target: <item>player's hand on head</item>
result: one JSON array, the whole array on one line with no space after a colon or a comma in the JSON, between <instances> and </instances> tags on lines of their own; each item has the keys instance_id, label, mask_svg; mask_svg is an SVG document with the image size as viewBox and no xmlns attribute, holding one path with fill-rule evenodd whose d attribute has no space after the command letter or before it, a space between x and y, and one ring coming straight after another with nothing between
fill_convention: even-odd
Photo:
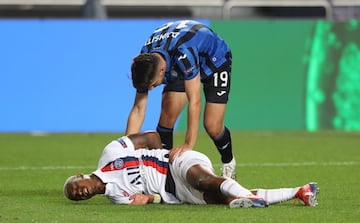
<instances>
[{"instance_id":1,"label":"player's hand on head","mask_svg":"<svg viewBox=\"0 0 360 223\"><path fill-rule=\"evenodd\" d=\"M187 144L182 144L184 145L177 146L172 148L169 153L169 162L172 163L176 156L179 156L186 151L191 150L193 149Z\"/></svg>"}]
</instances>

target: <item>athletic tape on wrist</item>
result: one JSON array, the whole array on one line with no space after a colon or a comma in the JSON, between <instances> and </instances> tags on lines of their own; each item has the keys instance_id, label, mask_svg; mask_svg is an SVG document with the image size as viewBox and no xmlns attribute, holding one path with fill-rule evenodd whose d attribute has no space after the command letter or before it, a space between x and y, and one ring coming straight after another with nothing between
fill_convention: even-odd
<instances>
[{"instance_id":1,"label":"athletic tape on wrist","mask_svg":"<svg viewBox=\"0 0 360 223\"><path fill-rule=\"evenodd\" d=\"M161 202L161 196L158 194L153 194L153 202L151 202L157 204Z\"/></svg>"}]
</instances>

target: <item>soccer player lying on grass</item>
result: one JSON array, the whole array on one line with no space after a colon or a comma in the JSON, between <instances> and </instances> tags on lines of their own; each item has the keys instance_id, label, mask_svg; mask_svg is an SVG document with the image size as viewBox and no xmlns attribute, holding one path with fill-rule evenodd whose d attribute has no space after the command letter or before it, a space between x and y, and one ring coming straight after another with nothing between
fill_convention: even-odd
<instances>
[{"instance_id":1,"label":"soccer player lying on grass","mask_svg":"<svg viewBox=\"0 0 360 223\"><path fill-rule=\"evenodd\" d=\"M180 154L175 155L165 149L161 149L161 141L158 132L145 132L124 136L111 142L105 147L99 161L97 170L88 175L78 174L67 179L64 185L64 193L67 198L75 201L88 199L97 194L107 196L113 203L139 205L154 203L177 204L181 203L198 204L225 204L232 208L266 207L270 204L282 202L293 199L301 199L306 206L316 206L318 189L315 183L310 183L300 187L292 188L248 190L232 179L216 175L208 157L201 153L190 149Z\"/></svg>"}]
</instances>

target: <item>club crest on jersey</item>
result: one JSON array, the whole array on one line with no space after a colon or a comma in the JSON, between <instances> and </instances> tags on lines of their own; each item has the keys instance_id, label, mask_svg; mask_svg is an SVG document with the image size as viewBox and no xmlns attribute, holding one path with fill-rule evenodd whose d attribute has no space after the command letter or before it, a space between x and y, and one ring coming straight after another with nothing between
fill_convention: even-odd
<instances>
[{"instance_id":1,"label":"club crest on jersey","mask_svg":"<svg viewBox=\"0 0 360 223\"><path fill-rule=\"evenodd\" d=\"M120 158L119 158L114 161L114 165L115 169L122 169L124 165L124 161Z\"/></svg>"},{"instance_id":2,"label":"club crest on jersey","mask_svg":"<svg viewBox=\"0 0 360 223\"><path fill-rule=\"evenodd\" d=\"M171 76L177 78L179 76L177 71L173 69L171 71Z\"/></svg>"}]
</instances>

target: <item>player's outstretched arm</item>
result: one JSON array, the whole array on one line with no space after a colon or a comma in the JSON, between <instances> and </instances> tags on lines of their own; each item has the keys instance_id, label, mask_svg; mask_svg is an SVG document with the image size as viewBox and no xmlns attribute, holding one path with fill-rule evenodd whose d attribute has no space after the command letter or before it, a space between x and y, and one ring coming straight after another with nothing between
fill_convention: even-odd
<instances>
[{"instance_id":1,"label":"player's outstretched arm","mask_svg":"<svg viewBox=\"0 0 360 223\"><path fill-rule=\"evenodd\" d=\"M132 195L128 198L133 201L129 204L134 205L143 205L151 203L159 203L161 202L161 198L159 194L144 194L138 193L133 195Z\"/></svg>"},{"instance_id":2,"label":"player's outstretched arm","mask_svg":"<svg viewBox=\"0 0 360 223\"><path fill-rule=\"evenodd\" d=\"M129 114L126 129L125 134L128 135L141 132L140 131L140 129L142 125L145 118L145 114L147 105L148 98L148 94L147 92L145 93L136 93L134 104Z\"/></svg>"}]
</instances>

